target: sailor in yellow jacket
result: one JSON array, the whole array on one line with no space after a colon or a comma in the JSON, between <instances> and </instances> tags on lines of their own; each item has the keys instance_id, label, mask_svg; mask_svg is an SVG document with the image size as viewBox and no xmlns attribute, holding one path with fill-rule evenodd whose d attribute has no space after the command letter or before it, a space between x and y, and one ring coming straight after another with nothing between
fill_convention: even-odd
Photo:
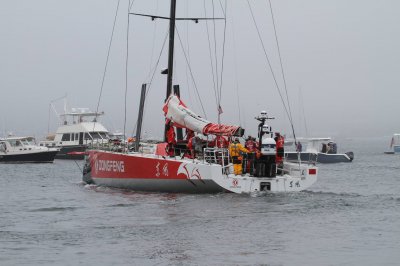
<instances>
[{"instance_id":1,"label":"sailor in yellow jacket","mask_svg":"<svg viewBox=\"0 0 400 266\"><path fill-rule=\"evenodd\" d=\"M242 173L242 159L241 152L246 153L250 152L245 148L243 147L238 138L235 138L234 142L230 144L229 149L230 154L232 158L234 170L234 174L237 175L241 175Z\"/></svg>"}]
</instances>

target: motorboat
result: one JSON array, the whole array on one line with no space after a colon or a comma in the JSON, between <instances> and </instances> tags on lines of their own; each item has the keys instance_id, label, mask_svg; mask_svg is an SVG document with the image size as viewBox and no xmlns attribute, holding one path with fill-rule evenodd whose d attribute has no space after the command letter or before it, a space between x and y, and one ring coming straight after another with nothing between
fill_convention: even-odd
<instances>
[{"instance_id":1,"label":"motorboat","mask_svg":"<svg viewBox=\"0 0 400 266\"><path fill-rule=\"evenodd\" d=\"M39 142L39 145L43 147L53 147L61 149L56 156L56 159L65 159L82 160L84 157L84 153L88 147L108 145L110 139L108 131L97 119L105 113L103 112L92 112L87 108L72 108L70 112L65 112L64 114L60 115L62 123L58 128L55 134L49 136L44 140Z\"/></svg>"},{"instance_id":2,"label":"motorboat","mask_svg":"<svg viewBox=\"0 0 400 266\"><path fill-rule=\"evenodd\" d=\"M36 145L35 138L31 137L9 137L0 139L0 163L52 163L56 155L59 152L59 148L53 148L43 147Z\"/></svg>"},{"instance_id":3,"label":"motorboat","mask_svg":"<svg viewBox=\"0 0 400 266\"><path fill-rule=\"evenodd\" d=\"M320 163L333 163L348 162L352 162L354 158L354 152L338 153L337 148L337 144L329 138L300 138L295 141L290 141L296 146L296 151L285 151L285 156L287 159L292 161L300 158L301 161L316 161ZM302 151L302 143L305 143L306 147L305 151Z\"/></svg>"}]
</instances>

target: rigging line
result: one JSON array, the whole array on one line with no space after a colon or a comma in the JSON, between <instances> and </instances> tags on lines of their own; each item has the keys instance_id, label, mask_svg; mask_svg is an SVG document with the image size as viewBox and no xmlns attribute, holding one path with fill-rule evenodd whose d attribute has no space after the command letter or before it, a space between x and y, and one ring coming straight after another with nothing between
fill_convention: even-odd
<instances>
[{"instance_id":1,"label":"rigging line","mask_svg":"<svg viewBox=\"0 0 400 266\"><path fill-rule=\"evenodd\" d=\"M226 19L227 7L227 1L225 0L225 10L223 9L222 8L225 20L224 18L224 27L223 44L222 56L221 69L221 77L219 93L220 93L219 98L219 104L217 108L220 106L222 98L222 87L223 81L224 63L225 54L226 38L226 31L227 23ZM220 3L221 5L221 1L219 1ZM220 117L220 114L219 115Z\"/></svg>"},{"instance_id":2,"label":"rigging line","mask_svg":"<svg viewBox=\"0 0 400 266\"><path fill-rule=\"evenodd\" d=\"M158 66L164 49L168 35L169 35L168 28L167 30L164 39L163 44L160 51L158 58L155 65L153 69L153 72L150 81L148 82L149 86L146 92L146 98L149 91L150 91L153 80Z\"/></svg>"},{"instance_id":3,"label":"rigging line","mask_svg":"<svg viewBox=\"0 0 400 266\"><path fill-rule=\"evenodd\" d=\"M108 66L109 59L112 43L115 30L116 21L117 19L120 2L120 0L118 0L114 18L114 20L111 35L106 59L106 63L104 69L103 74L100 91L97 104L96 110L95 121L97 121L97 119L98 115L97 115L104 86L105 79ZM95 129L95 122L93 126L93 132Z\"/></svg>"},{"instance_id":4,"label":"rigging line","mask_svg":"<svg viewBox=\"0 0 400 266\"><path fill-rule=\"evenodd\" d=\"M247 0L247 1L252 18L258 34L264 53L265 56L267 60L268 64L270 70L276 87L282 102L285 111L287 116L288 116L289 120L291 123L292 124L286 105L281 92L275 75L273 71L272 66L265 48L264 42L263 41L257 24L251 7L249 0Z\"/></svg>"},{"instance_id":5,"label":"rigging line","mask_svg":"<svg viewBox=\"0 0 400 266\"><path fill-rule=\"evenodd\" d=\"M148 84L149 84L148 88L146 91L146 98L148 97L148 93L149 93L152 87L152 83L155 76L156 71L160 61L163 51L165 47L166 41L169 34L169 28L167 28L162 47L159 54L156 64L153 69L153 73L150 80ZM146 110L147 102L149 101L145 101L145 104L143 112L143 118L146 114ZM137 121L136 121L132 135L133 135L136 130L137 125ZM144 119L143 122L143 126L145 122L145 120Z\"/></svg>"},{"instance_id":6,"label":"rigging line","mask_svg":"<svg viewBox=\"0 0 400 266\"><path fill-rule=\"evenodd\" d=\"M157 27L157 23L156 20L154 24L153 35L152 50L150 60L149 69L148 78L150 77L152 70L152 66L151 66L153 61L154 53L155 43L155 39ZM155 12L153 13L157 14L158 12L158 1L155 2L157 3L156 5Z\"/></svg>"},{"instance_id":7,"label":"rigging line","mask_svg":"<svg viewBox=\"0 0 400 266\"><path fill-rule=\"evenodd\" d=\"M51 108L51 104L49 104L48 117L48 128L47 133L49 136L50 131L49 133L50 129L50 118Z\"/></svg>"},{"instance_id":8,"label":"rigging line","mask_svg":"<svg viewBox=\"0 0 400 266\"><path fill-rule=\"evenodd\" d=\"M213 80L213 88L215 96L215 99L217 107L218 107L218 99L217 99L218 94L215 81L214 65L213 64L212 52L211 45L210 36L208 24L208 22L206 19L206 26L208 41L209 54L211 67L211 71ZM207 17L207 12L206 7L205 0L202 2L204 3L204 7L205 17Z\"/></svg>"},{"instance_id":9,"label":"rigging line","mask_svg":"<svg viewBox=\"0 0 400 266\"><path fill-rule=\"evenodd\" d=\"M290 103L287 89L287 85L284 71L281 53L280 51L280 47L278 39L275 21L272 5L271 0L267 0L269 1L269 6L270 8L272 21L274 30L275 38L277 46L278 53L280 62L281 71L284 84L285 94L286 92L286 98L289 110L289 112L292 122L292 115Z\"/></svg>"},{"instance_id":10,"label":"rigging line","mask_svg":"<svg viewBox=\"0 0 400 266\"><path fill-rule=\"evenodd\" d=\"M185 71L185 73L187 89L188 93L189 101L191 105L194 105L194 101L192 101L192 96L190 90L190 85L188 72L188 68L186 66ZM188 54L189 63L191 61L190 57L190 53L189 36L189 21L186 21L186 42ZM186 17L189 17L189 4L186 0L186 7L185 12Z\"/></svg>"},{"instance_id":11,"label":"rigging line","mask_svg":"<svg viewBox=\"0 0 400 266\"><path fill-rule=\"evenodd\" d=\"M241 118L241 111L240 102L239 91L238 78L237 59L236 48L235 29L234 19L232 17L232 33L233 43L233 47L234 53L233 51L234 57L234 63L235 79L236 85L235 85L237 97L238 110L239 114L239 121L240 125L242 125Z\"/></svg>"},{"instance_id":12,"label":"rigging line","mask_svg":"<svg viewBox=\"0 0 400 266\"><path fill-rule=\"evenodd\" d=\"M124 139L126 136L126 130L127 110L127 101L128 81L128 73L129 45L129 33L130 19L129 12L131 5L131 0L129 0L128 3L128 9L127 18L128 22L126 34L126 51L125 70L125 88L124 107L124 129L123 133L124 135ZM127 152L127 149L124 150Z\"/></svg>"},{"instance_id":13,"label":"rigging line","mask_svg":"<svg viewBox=\"0 0 400 266\"><path fill-rule=\"evenodd\" d=\"M213 21L212 19L213 25L214 44L214 48L215 66L216 86L217 90L217 103L221 102L220 101L219 96L220 98L219 87L218 69L218 65L217 48L216 29L216 24L214 19L215 17L215 9L214 0L211 1L212 5L212 15ZM218 109L218 104L217 107ZM218 122L220 123L219 120Z\"/></svg>"},{"instance_id":14,"label":"rigging line","mask_svg":"<svg viewBox=\"0 0 400 266\"><path fill-rule=\"evenodd\" d=\"M132 0L132 2L130 3L129 10L128 11L130 12L135 1L135 0ZM129 2L130 2L130 1Z\"/></svg>"},{"instance_id":15,"label":"rigging line","mask_svg":"<svg viewBox=\"0 0 400 266\"><path fill-rule=\"evenodd\" d=\"M207 116L201 99L196 82L195 81L192 70L188 61L188 59L182 42L177 26L175 26L176 32L178 36L179 41L188 67L191 75L193 84L194 86L201 105L202 110L205 117L207 120Z\"/></svg>"},{"instance_id":16,"label":"rigging line","mask_svg":"<svg viewBox=\"0 0 400 266\"><path fill-rule=\"evenodd\" d=\"M304 101L301 87L298 89L300 90L301 102L303 116L305 128L306 133L306 137L310 136L308 134L308 128L305 114Z\"/></svg>"}]
</instances>

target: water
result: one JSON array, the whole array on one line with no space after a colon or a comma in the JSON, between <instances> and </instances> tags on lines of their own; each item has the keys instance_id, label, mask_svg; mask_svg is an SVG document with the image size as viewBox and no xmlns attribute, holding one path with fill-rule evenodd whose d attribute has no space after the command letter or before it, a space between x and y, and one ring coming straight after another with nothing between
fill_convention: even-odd
<instances>
[{"instance_id":1,"label":"water","mask_svg":"<svg viewBox=\"0 0 400 266\"><path fill-rule=\"evenodd\" d=\"M373 139L343 140L339 141L339 150L355 151L355 162L330 165L320 165L319 181L307 191L298 193L267 194L255 196L244 196L232 194L194 195L144 193L82 185L80 170L74 162L58 160L53 164L0 165L0 261L0 265L400 265L400 155L383 155L388 139Z\"/></svg>"}]
</instances>

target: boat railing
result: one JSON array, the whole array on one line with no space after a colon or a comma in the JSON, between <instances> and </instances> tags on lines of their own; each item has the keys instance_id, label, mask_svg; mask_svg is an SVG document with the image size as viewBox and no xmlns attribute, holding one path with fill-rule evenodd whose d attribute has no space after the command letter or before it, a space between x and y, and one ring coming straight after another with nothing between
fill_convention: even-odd
<instances>
[{"instance_id":1,"label":"boat railing","mask_svg":"<svg viewBox=\"0 0 400 266\"><path fill-rule=\"evenodd\" d=\"M285 160L288 162L296 163L300 161L303 163L308 164L314 164L314 166L317 162L318 157L318 153L314 153L310 152L311 153L297 153L298 157L299 158L293 159L291 157L290 159L288 154L285 154Z\"/></svg>"},{"instance_id":2,"label":"boat railing","mask_svg":"<svg viewBox=\"0 0 400 266\"><path fill-rule=\"evenodd\" d=\"M204 148L204 162L212 164L217 164L221 165L224 172L228 171L229 169L230 161L230 157L229 150L225 148Z\"/></svg>"}]
</instances>

